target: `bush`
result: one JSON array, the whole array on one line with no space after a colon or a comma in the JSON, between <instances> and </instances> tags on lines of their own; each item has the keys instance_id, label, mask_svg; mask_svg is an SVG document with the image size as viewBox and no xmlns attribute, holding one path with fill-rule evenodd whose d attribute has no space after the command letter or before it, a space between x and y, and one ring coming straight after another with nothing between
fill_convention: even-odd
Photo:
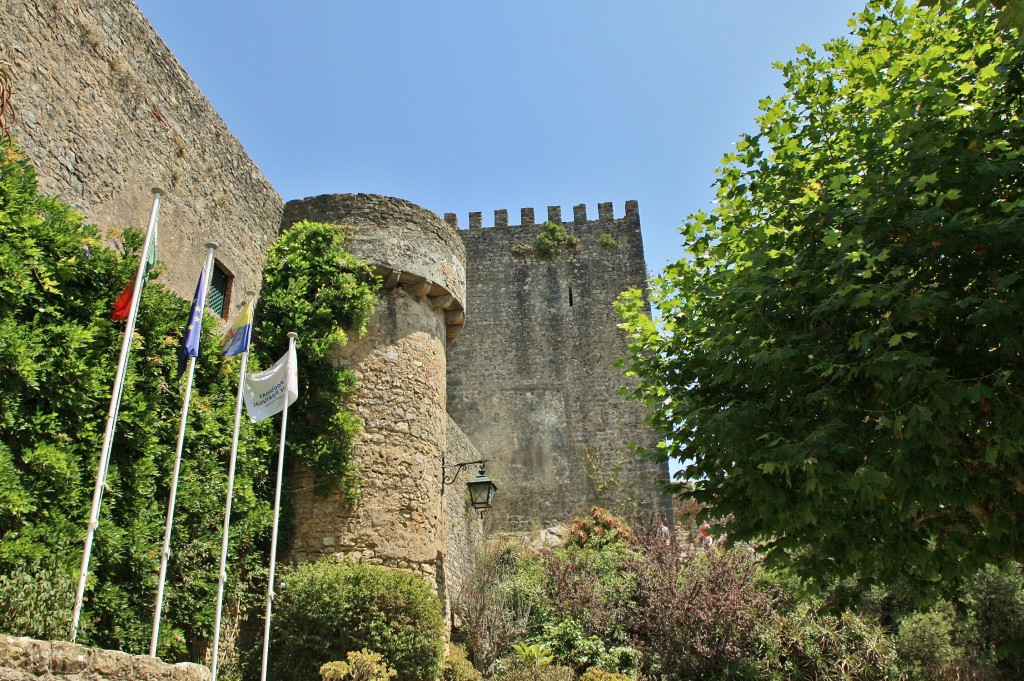
<instances>
[{"instance_id":1,"label":"bush","mask_svg":"<svg viewBox=\"0 0 1024 681\"><path fill-rule=\"evenodd\" d=\"M536 240L534 250L537 257L543 260L552 260L559 256L565 248L575 249L579 243L579 237L571 233L561 223L545 222Z\"/></svg>"},{"instance_id":2,"label":"bush","mask_svg":"<svg viewBox=\"0 0 1024 681\"><path fill-rule=\"evenodd\" d=\"M973 637L981 655L995 660L998 668L1008 675L1024 678L1024 570L1019 563L1011 563L1001 569L990 565L979 572L969 584L965 599L971 616Z\"/></svg>"},{"instance_id":3,"label":"bush","mask_svg":"<svg viewBox=\"0 0 1024 681\"><path fill-rule=\"evenodd\" d=\"M896 668L896 648L880 626L849 611L840 616L822 615L814 612L810 603L802 603L791 612L775 620L762 633L761 640L764 645L759 652L757 664L761 672L758 678L785 680L792 679L816 679L820 681L881 681L900 677Z\"/></svg>"},{"instance_id":4,"label":"bush","mask_svg":"<svg viewBox=\"0 0 1024 681\"><path fill-rule=\"evenodd\" d=\"M466 657L466 652L461 646L455 645L451 645L443 666L442 673L442 681L483 681L483 677L481 673L473 667Z\"/></svg>"},{"instance_id":5,"label":"bush","mask_svg":"<svg viewBox=\"0 0 1024 681\"><path fill-rule=\"evenodd\" d=\"M576 681L576 676L572 669L554 665L540 667L533 665L515 664L492 677L491 681Z\"/></svg>"},{"instance_id":6,"label":"bush","mask_svg":"<svg viewBox=\"0 0 1024 681\"><path fill-rule=\"evenodd\" d=\"M396 671L384 663L381 655L365 648L360 651L349 651L346 662L329 662L320 667L320 675L323 681L388 681L398 675Z\"/></svg>"},{"instance_id":7,"label":"bush","mask_svg":"<svg viewBox=\"0 0 1024 681\"><path fill-rule=\"evenodd\" d=\"M75 583L70 574L50 565L40 565L36 567L18 567L8 574L0 575L0 632L20 636L26 636L43 640L63 640L70 630L73 607L75 603Z\"/></svg>"},{"instance_id":8,"label":"bush","mask_svg":"<svg viewBox=\"0 0 1024 681\"><path fill-rule=\"evenodd\" d=\"M61 618L71 613L97 465L124 324L110 320L112 304L136 270L143 237L138 230L102 232L62 202L41 196L31 167L6 137L0 140L0 575L6 575L0 605L12 634L69 633ZM180 342L191 305L158 284L159 264L144 288L90 565L78 643L139 654L149 648L156 584L182 395L176 369ZM216 519L223 508L238 359L221 357L213 338L219 321L209 316L198 362L178 493L174 535L158 653L164 660L177 661L205 648L213 628L221 527ZM267 559L271 520L267 463L277 443L271 421L254 425L245 420L240 435L230 550L231 579L226 583L226 606L245 608L258 597ZM103 246L116 234L122 253Z\"/></svg>"},{"instance_id":9,"label":"bush","mask_svg":"<svg viewBox=\"0 0 1024 681\"><path fill-rule=\"evenodd\" d=\"M760 628L772 615L776 598L773 587L759 584L758 565L753 556L742 550L722 551L710 549L701 552L681 569L672 563L651 561L648 555L637 566L640 582L638 601L630 616L629 627L630 639L641 652L640 670L643 674L668 680L738 678L749 676L755 664Z\"/></svg>"},{"instance_id":10,"label":"bush","mask_svg":"<svg viewBox=\"0 0 1024 681\"><path fill-rule=\"evenodd\" d=\"M591 668L581 676L579 681L632 681L631 677L618 673L607 672L599 668Z\"/></svg>"},{"instance_id":11,"label":"bush","mask_svg":"<svg viewBox=\"0 0 1024 681\"><path fill-rule=\"evenodd\" d=\"M320 665L365 647L379 652L386 663L398 671L397 681L434 681L441 672L445 632L440 603L430 586L422 578L396 570L378 566L335 562L329 558L283 571L275 606L272 636L271 676L281 681L317 681Z\"/></svg>"},{"instance_id":12,"label":"bush","mask_svg":"<svg viewBox=\"0 0 1024 681\"><path fill-rule=\"evenodd\" d=\"M511 251L514 256L521 257L531 256L534 252L534 248L530 244L523 242L517 242L511 247Z\"/></svg>"},{"instance_id":13,"label":"bush","mask_svg":"<svg viewBox=\"0 0 1024 681\"><path fill-rule=\"evenodd\" d=\"M487 550L477 557L471 574L457 600L456 606L465 624L466 649L476 668L492 674L497 659L510 653L512 644L540 633L549 607L545 592L545 576L543 563L535 555L527 554L515 547L505 546Z\"/></svg>"},{"instance_id":14,"label":"bush","mask_svg":"<svg viewBox=\"0 0 1024 681\"><path fill-rule=\"evenodd\" d=\"M301 221L289 227L269 249L264 269L264 281L260 303L257 307L256 328L260 330L260 343L257 348L260 359L269 364L285 353L288 346L287 332L299 331L298 360L301 367L299 398L289 414L289 461L316 472L318 494L337 490L351 506L359 499L360 477L352 446L362 427L359 419L348 406L348 400L356 389L356 375L350 368L340 367L331 358L336 349L345 345L349 336L357 338L364 334L373 309L379 282L368 265L346 251L347 230L336 225Z\"/></svg>"},{"instance_id":15,"label":"bush","mask_svg":"<svg viewBox=\"0 0 1024 681\"><path fill-rule=\"evenodd\" d=\"M929 611L912 613L900 620L896 642L901 666L906 674L908 681L926 681L949 678L959 678L956 669L965 652L953 643L954 627L954 613L948 604L940 603Z\"/></svg>"}]
</instances>

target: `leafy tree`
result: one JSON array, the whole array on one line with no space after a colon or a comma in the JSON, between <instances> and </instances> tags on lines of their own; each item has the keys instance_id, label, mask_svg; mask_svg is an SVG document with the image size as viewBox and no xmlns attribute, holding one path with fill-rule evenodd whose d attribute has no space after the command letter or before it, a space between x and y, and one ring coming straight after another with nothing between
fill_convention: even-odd
<instances>
[{"instance_id":1,"label":"leafy tree","mask_svg":"<svg viewBox=\"0 0 1024 681\"><path fill-rule=\"evenodd\" d=\"M707 518L727 518L729 538L756 540L771 560L792 565L807 579L858 573L867 580L905 578L919 593L937 586L949 591L987 563L1024 559L1024 246L1021 229L1024 206L1024 60L1016 28L1001 27L993 6L964 1L939 8L872 0L853 23L854 38L833 40L820 53L804 46L794 61L778 65L786 79L786 95L762 100L758 133L743 136L718 173L716 209L691 216L683 228L689 256L667 268L652 290L661 326L644 316L639 292L623 300L624 327L631 333L630 373L640 379L634 395L652 407L652 421L665 435L664 453L680 461Z\"/></svg>"}]
</instances>

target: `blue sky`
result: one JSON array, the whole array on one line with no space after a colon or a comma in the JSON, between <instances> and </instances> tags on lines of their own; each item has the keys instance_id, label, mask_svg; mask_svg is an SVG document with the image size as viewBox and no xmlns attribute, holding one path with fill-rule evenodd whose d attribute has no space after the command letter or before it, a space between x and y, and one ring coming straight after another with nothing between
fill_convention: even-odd
<instances>
[{"instance_id":1,"label":"blue sky","mask_svg":"<svg viewBox=\"0 0 1024 681\"><path fill-rule=\"evenodd\" d=\"M847 21L864 2L837 0L722 1L640 0L629 2L562 0L502 2L495 0L297 0L288 4L263 0L137 0L138 5L285 201L325 193L367 192L401 197L441 214L454 211L465 228L470 211L482 211L489 226L495 209L509 209L511 223L518 224L520 207L535 207L540 222L548 205L561 205L567 218L576 204L585 203L593 220L598 202L613 202L618 217L627 199L638 199L649 268L654 272L683 254L678 228L689 213L711 208L715 167L741 133L754 131L759 99L783 92L782 79L770 64L793 57L798 44L818 45L849 32Z\"/></svg>"}]
</instances>

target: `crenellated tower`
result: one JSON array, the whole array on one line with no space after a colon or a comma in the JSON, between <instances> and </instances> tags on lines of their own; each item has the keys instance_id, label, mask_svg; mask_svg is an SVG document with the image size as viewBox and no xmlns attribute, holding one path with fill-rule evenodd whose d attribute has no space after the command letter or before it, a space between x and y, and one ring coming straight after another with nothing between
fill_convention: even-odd
<instances>
[{"instance_id":1,"label":"crenellated tower","mask_svg":"<svg viewBox=\"0 0 1024 681\"><path fill-rule=\"evenodd\" d=\"M625 515L654 511L670 518L670 504L661 495L661 484L668 480L667 466L634 456L634 444L652 449L658 438L644 423L643 407L617 394L626 377L613 364L628 352L613 302L628 288L646 289L646 272L637 201L626 201L623 217L615 218L612 203L599 203L597 220L588 219L586 204L574 206L572 221L563 221L561 206L547 207L547 222L561 225L579 241L548 261L532 252L544 225L536 222L534 208L521 209L521 225L508 225L508 210L495 210L493 226L483 228L481 212L469 213L469 229L458 230L466 249L467 306L471 313L463 336L450 354L448 362L448 411L477 449L491 459L488 470L501 489L501 501L492 512L498 529L528 530L563 523L597 503ZM459 227L455 214L444 215L450 226Z\"/></svg>"}]
</instances>

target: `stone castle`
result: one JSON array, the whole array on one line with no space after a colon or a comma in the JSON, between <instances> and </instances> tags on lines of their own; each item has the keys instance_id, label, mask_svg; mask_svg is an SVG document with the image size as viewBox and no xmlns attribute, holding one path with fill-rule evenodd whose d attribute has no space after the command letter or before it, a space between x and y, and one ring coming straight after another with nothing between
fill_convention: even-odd
<instances>
[{"instance_id":1,"label":"stone castle","mask_svg":"<svg viewBox=\"0 0 1024 681\"><path fill-rule=\"evenodd\" d=\"M302 218L351 226L353 254L375 265L385 284L367 337L345 348L343 360L356 369L360 388L353 405L365 425L355 449L364 475L362 505L351 510L337 499L303 496L295 500L296 528L290 559L301 560L341 553L424 573L445 599L458 591L485 526L465 500L463 480L442 490L442 464L484 459L499 490L486 530L530 531L562 523L598 502L622 513L672 513L660 487L668 476L666 467L633 455L631 443L651 447L657 437L644 427L642 407L616 395L624 378L611 364L627 351L612 303L622 290L645 287L646 273L636 201L627 203L617 219L611 203L600 204L593 220L583 205L573 207L573 221L563 221L560 207L548 207L546 220L566 226L581 240L575 248L548 262L527 252L542 228L531 209L522 209L520 225L510 226L507 210L495 211L493 226L483 227L481 213L471 213L465 230L452 213L443 218L401 199L361 194L337 194L283 202L131 0L6 0L0 31L0 56L13 78L14 136L37 169L42 191L58 196L103 227L144 226L150 209L150 186L163 187L160 258L169 266L161 281L184 298L190 298L207 240L220 242L216 264L222 283L222 317L232 316L245 289L258 289L265 253L282 229Z\"/></svg>"}]
</instances>

